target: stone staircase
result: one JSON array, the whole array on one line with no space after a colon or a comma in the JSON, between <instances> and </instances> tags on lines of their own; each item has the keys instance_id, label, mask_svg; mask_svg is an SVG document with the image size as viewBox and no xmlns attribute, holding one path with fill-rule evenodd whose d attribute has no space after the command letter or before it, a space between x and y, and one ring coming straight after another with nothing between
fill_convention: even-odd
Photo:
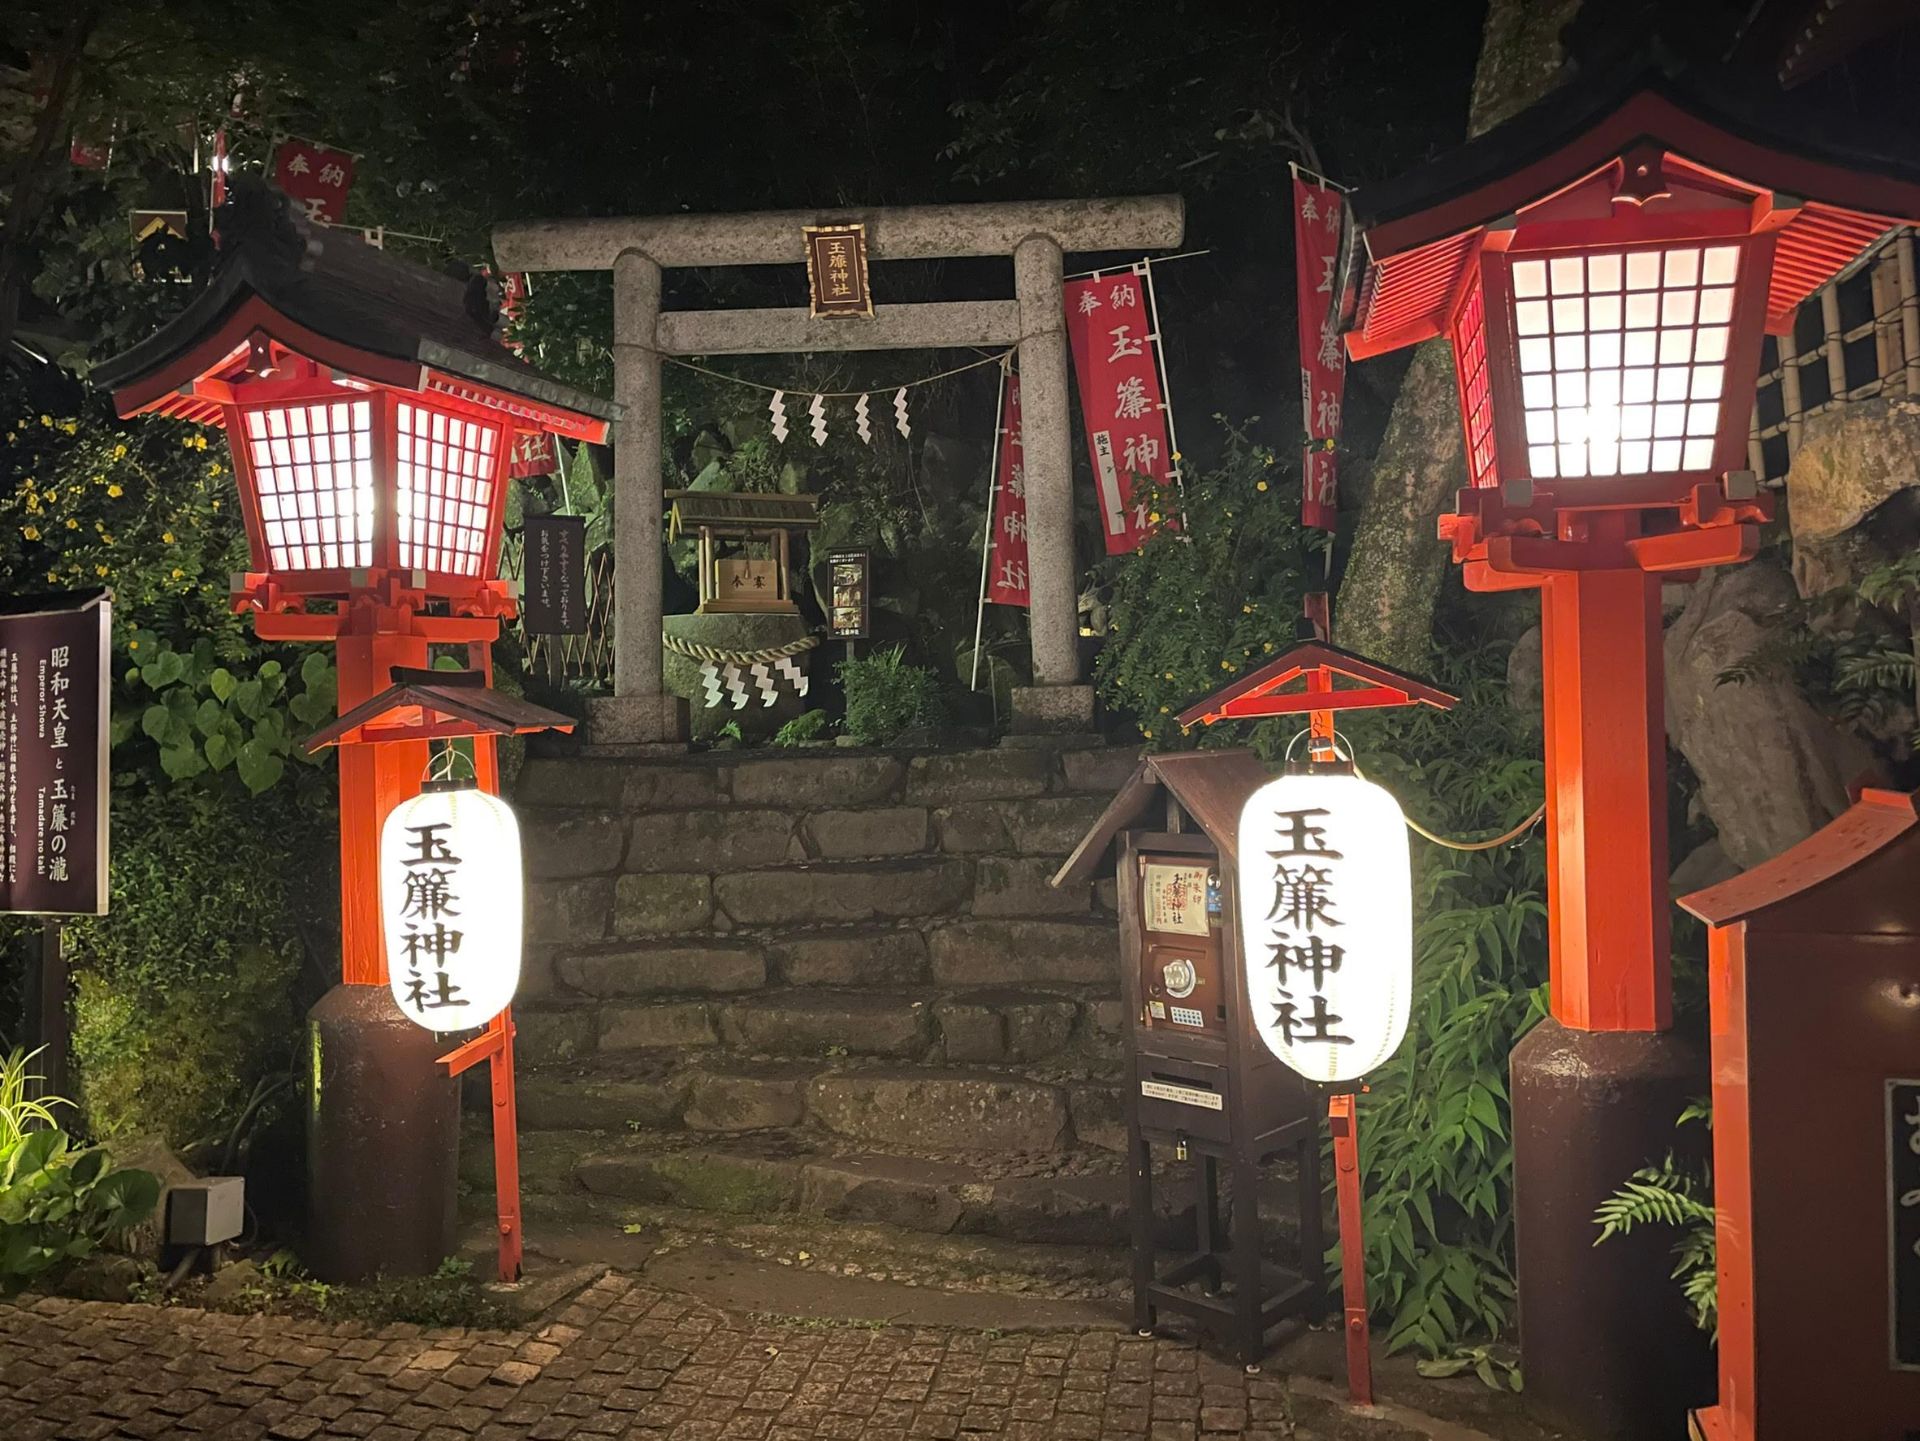
<instances>
[{"instance_id":1,"label":"stone staircase","mask_svg":"<svg viewBox=\"0 0 1920 1441\"><path fill-rule=\"evenodd\" d=\"M625 1204L734 1218L785 1218L1033 1244L1118 1245L1126 1236L1118 948L1111 882L1066 893L1047 881L1134 768L1134 750L1006 747L975 751L722 753L654 760L533 758L517 785L529 874L526 966L517 1006L524 1189L530 1216ZM482 1147L467 1147L476 1181L487 1165Z\"/></svg>"}]
</instances>

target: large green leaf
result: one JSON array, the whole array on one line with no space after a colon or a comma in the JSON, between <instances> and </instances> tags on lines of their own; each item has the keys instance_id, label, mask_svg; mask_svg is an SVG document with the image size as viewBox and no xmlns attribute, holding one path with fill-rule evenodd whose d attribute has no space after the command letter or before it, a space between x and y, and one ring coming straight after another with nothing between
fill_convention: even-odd
<instances>
[{"instance_id":1,"label":"large green leaf","mask_svg":"<svg viewBox=\"0 0 1920 1441\"><path fill-rule=\"evenodd\" d=\"M250 792L257 795L269 789L279 780L285 769L285 762L270 744L255 737L241 746L235 756L236 772Z\"/></svg>"},{"instance_id":2,"label":"large green leaf","mask_svg":"<svg viewBox=\"0 0 1920 1441\"><path fill-rule=\"evenodd\" d=\"M162 650L141 667L141 677L150 688L158 690L172 684L183 676L187 667L186 660L177 652L170 650Z\"/></svg>"}]
</instances>

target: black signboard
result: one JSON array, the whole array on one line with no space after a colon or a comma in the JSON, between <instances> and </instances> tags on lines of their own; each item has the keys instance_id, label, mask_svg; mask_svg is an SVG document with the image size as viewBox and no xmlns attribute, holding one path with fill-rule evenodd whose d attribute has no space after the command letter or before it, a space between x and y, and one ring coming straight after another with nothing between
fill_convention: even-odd
<instances>
[{"instance_id":1,"label":"black signboard","mask_svg":"<svg viewBox=\"0 0 1920 1441\"><path fill-rule=\"evenodd\" d=\"M848 641L866 639L870 633L870 554L866 549L853 550L834 550L829 553L830 633L833 638Z\"/></svg>"},{"instance_id":2,"label":"black signboard","mask_svg":"<svg viewBox=\"0 0 1920 1441\"><path fill-rule=\"evenodd\" d=\"M40 914L106 914L108 900L108 744L110 592L97 590L0 600L0 912Z\"/></svg>"},{"instance_id":3,"label":"black signboard","mask_svg":"<svg viewBox=\"0 0 1920 1441\"><path fill-rule=\"evenodd\" d=\"M1890 1308L1893 1365L1897 1369L1920 1369L1920 1079L1890 1079L1886 1083L1889 1158Z\"/></svg>"},{"instance_id":4,"label":"black signboard","mask_svg":"<svg viewBox=\"0 0 1920 1441\"><path fill-rule=\"evenodd\" d=\"M524 537L523 627L527 633L546 635L579 635L587 631L585 547L585 517L565 515L537 515L526 518Z\"/></svg>"}]
</instances>

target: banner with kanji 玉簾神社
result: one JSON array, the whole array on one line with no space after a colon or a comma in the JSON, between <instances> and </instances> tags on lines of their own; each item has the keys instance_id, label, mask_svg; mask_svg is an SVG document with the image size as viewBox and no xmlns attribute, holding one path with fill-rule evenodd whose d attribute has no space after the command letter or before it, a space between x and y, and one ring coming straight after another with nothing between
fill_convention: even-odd
<instances>
[{"instance_id":1,"label":"banner with kanji \u7389\u7c3e\u795e\u793e","mask_svg":"<svg viewBox=\"0 0 1920 1441\"><path fill-rule=\"evenodd\" d=\"M1068 281L1064 287L1066 320L1086 426L1107 554L1119 554L1138 549L1154 525L1153 488L1168 483L1174 472L1163 395L1153 346L1158 339L1140 274L1125 272Z\"/></svg>"},{"instance_id":2,"label":"banner with kanji \u7389\u7c3e\u795e\u793e","mask_svg":"<svg viewBox=\"0 0 1920 1441\"><path fill-rule=\"evenodd\" d=\"M1337 448L1347 357L1338 326L1334 285L1343 232L1342 212L1345 201L1341 191L1325 183L1309 183L1297 169L1293 178L1297 323L1303 415L1302 524L1329 531L1337 525Z\"/></svg>"},{"instance_id":3,"label":"banner with kanji \u7389\u7c3e\u795e\u793e","mask_svg":"<svg viewBox=\"0 0 1920 1441\"><path fill-rule=\"evenodd\" d=\"M304 207L309 218L335 225L344 217L347 199L354 177L357 155L296 137L286 137L277 144L274 154L274 180L278 187Z\"/></svg>"},{"instance_id":4,"label":"banner with kanji \u7389\u7c3e\u795e\u793e","mask_svg":"<svg viewBox=\"0 0 1920 1441\"><path fill-rule=\"evenodd\" d=\"M1007 375L995 487L988 519L992 528L989 544L985 600L990 603L1029 607L1031 602L1028 563L1027 512L1020 412L1020 382L1017 374Z\"/></svg>"}]
</instances>

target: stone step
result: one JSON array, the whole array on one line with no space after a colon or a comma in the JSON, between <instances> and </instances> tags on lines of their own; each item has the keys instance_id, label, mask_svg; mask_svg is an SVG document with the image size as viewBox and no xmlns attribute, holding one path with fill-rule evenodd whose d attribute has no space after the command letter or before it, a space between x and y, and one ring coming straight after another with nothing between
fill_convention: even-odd
<instances>
[{"instance_id":1,"label":"stone step","mask_svg":"<svg viewBox=\"0 0 1920 1441\"><path fill-rule=\"evenodd\" d=\"M930 1148L960 1152L1041 1151L1074 1146L1117 1153L1125 1149L1125 1126L1118 1081L1096 1073L908 1067L813 1061L740 1058L711 1054L692 1061L684 1051L639 1053L610 1061L525 1068L518 1079L518 1122L525 1133L548 1131L620 1133L637 1128L735 1134L804 1126L859 1142L896 1142L905 1135Z\"/></svg>"},{"instance_id":2,"label":"stone step","mask_svg":"<svg viewBox=\"0 0 1920 1441\"><path fill-rule=\"evenodd\" d=\"M727 1138L641 1128L622 1132L555 1130L523 1134L520 1151L522 1191L529 1208L557 1215L616 1201L671 1208L753 1222L798 1216L853 1226L878 1225L920 1234L993 1237L1026 1244L1120 1246L1129 1240L1129 1202L1123 1158L1075 1147L1050 1155L969 1155L852 1144L813 1132L783 1129ZM1155 1227L1163 1248L1193 1245L1194 1166L1168 1157L1155 1168ZM1263 1245L1280 1256L1296 1257L1299 1231L1290 1165L1272 1165L1261 1199ZM470 1125L462 1150L461 1173L471 1197L483 1202L492 1192L491 1152L482 1129Z\"/></svg>"},{"instance_id":3,"label":"stone step","mask_svg":"<svg viewBox=\"0 0 1920 1441\"><path fill-rule=\"evenodd\" d=\"M950 751L814 751L783 755L736 752L640 759L537 755L529 759L516 780L516 798L521 807L583 810L621 814L657 811L690 811L729 806L828 811L896 806L935 808L988 800L1021 800L1049 794L1114 795L1139 761L1137 747L1054 748L1042 745Z\"/></svg>"},{"instance_id":4,"label":"stone step","mask_svg":"<svg viewBox=\"0 0 1920 1441\"><path fill-rule=\"evenodd\" d=\"M967 1064L1047 1061L1072 1055L1107 1064L1119 1056L1120 1004L1108 994L1083 988L1044 990L1009 986L944 989L932 987L790 987L715 994L625 994L603 985L603 997L530 1000L517 1010L522 1049L532 1064L674 1047L702 1049L716 1046L742 1054L816 1058L859 1056ZM717 962L712 970L694 973L684 984L719 983L724 967ZM585 980L597 979L590 968L575 968Z\"/></svg>"},{"instance_id":5,"label":"stone step","mask_svg":"<svg viewBox=\"0 0 1920 1441\"><path fill-rule=\"evenodd\" d=\"M1048 1158L1048 1165L1067 1174L1029 1174L961 1159L839 1147L815 1137L776 1132L745 1140L690 1145L677 1135L632 1134L580 1159L572 1171L575 1181L592 1195L748 1217L797 1213L843 1222L874 1223L933 1234L980 1234L1039 1244L1124 1245L1128 1230L1126 1180L1113 1161L1075 1156Z\"/></svg>"}]
</instances>

